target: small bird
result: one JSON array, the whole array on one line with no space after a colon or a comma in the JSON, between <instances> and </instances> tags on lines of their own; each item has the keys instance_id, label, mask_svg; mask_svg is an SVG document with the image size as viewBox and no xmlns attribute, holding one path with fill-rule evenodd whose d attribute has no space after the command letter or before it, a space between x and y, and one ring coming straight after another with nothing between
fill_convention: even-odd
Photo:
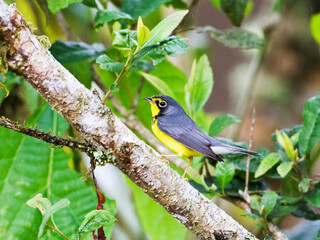
<instances>
[{"instance_id":1,"label":"small bird","mask_svg":"<svg viewBox=\"0 0 320 240\"><path fill-rule=\"evenodd\" d=\"M192 161L194 156L206 156L216 161L222 161L220 154L242 153L252 155L259 155L259 153L252 151L232 146L228 144L219 141L207 135L203 132L200 129L196 124L186 113L179 103L169 96L165 95L158 95L151 97L142 97L151 104L152 120L152 129L157 138L168 148L178 156L188 158L188 165L182 175L183 179Z\"/></svg>"}]
</instances>

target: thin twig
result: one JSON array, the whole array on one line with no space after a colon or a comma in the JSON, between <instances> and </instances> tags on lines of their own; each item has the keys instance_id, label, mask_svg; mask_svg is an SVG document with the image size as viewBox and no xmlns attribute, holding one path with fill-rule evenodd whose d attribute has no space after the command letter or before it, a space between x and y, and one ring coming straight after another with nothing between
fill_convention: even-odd
<instances>
[{"instance_id":1,"label":"thin twig","mask_svg":"<svg viewBox=\"0 0 320 240\"><path fill-rule=\"evenodd\" d=\"M122 77L127 71L127 68L132 58L132 56L128 56L127 60L125 64L121 70L121 71L117 76L115 81L114 84L118 84ZM103 98L101 102L104 106L107 99L111 92L111 89L109 89Z\"/></svg>"},{"instance_id":2,"label":"thin twig","mask_svg":"<svg viewBox=\"0 0 320 240\"><path fill-rule=\"evenodd\" d=\"M48 131L48 133L31 128L26 127L15 122L9 119L3 117L1 118L0 119L0 126L2 126L6 128L11 129L17 132L19 132L26 135L31 136L56 146L64 146L77 150L84 152L87 152L88 147L90 146L86 143L82 143L74 140L66 139L59 137L50 135Z\"/></svg>"},{"instance_id":3,"label":"thin twig","mask_svg":"<svg viewBox=\"0 0 320 240\"><path fill-rule=\"evenodd\" d=\"M95 189L97 196L98 201L97 204L97 210L103 210L103 203L105 203L105 199L104 195L100 192L98 191L97 182L94 174L95 164L94 165L95 160L93 159L91 159L91 173L94 184ZM95 230L92 231L93 237L94 239L101 240L105 240L106 238L103 228L103 226L101 226L98 230L98 235L95 234Z\"/></svg>"},{"instance_id":4,"label":"thin twig","mask_svg":"<svg viewBox=\"0 0 320 240\"><path fill-rule=\"evenodd\" d=\"M135 97L133 101L132 108L131 106L132 112L132 114L134 114L136 110L137 106L138 100L140 97L141 91L145 81L145 79L146 78L142 77L137 90Z\"/></svg>"},{"instance_id":5,"label":"thin twig","mask_svg":"<svg viewBox=\"0 0 320 240\"><path fill-rule=\"evenodd\" d=\"M132 53L130 53L124 65L119 74L118 74L114 83L115 84L117 85L123 76L127 73L130 68L130 65L134 57L140 50L140 46L137 46L136 50ZM101 102L104 106L107 99L111 92L111 89L109 89L105 96L103 98Z\"/></svg>"},{"instance_id":6,"label":"thin twig","mask_svg":"<svg viewBox=\"0 0 320 240\"><path fill-rule=\"evenodd\" d=\"M249 155L247 156L246 171L245 187L244 191L243 196L247 202L250 202L250 197L248 193L249 183L250 162L251 156ZM251 150L252 146L253 136L254 127L255 123L255 108L253 108L252 113L252 121L250 131L250 136L248 149Z\"/></svg>"}]
</instances>

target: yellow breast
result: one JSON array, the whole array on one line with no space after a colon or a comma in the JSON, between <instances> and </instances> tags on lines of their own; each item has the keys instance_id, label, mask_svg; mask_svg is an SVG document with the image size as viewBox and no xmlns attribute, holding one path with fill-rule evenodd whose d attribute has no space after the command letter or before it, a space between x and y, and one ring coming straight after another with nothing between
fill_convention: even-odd
<instances>
[{"instance_id":1,"label":"yellow breast","mask_svg":"<svg viewBox=\"0 0 320 240\"><path fill-rule=\"evenodd\" d=\"M200 153L191 149L180 143L168 135L164 133L158 128L157 124L157 120L156 120L152 122L152 129L157 138L169 149L174 153L182 157L186 157L188 158L194 156L202 156L204 155Z\"/></svg>"}]
</instances>

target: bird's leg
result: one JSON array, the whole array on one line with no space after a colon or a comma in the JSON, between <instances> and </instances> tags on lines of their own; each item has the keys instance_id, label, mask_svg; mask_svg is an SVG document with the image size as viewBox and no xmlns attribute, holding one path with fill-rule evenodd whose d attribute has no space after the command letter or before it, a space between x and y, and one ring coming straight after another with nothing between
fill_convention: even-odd
<instances>
[{"instance_id":1,"label":"bird's leg","mask_svg":"<svg viewBox=\"0 0 320 240\"><path fill-rule=\"evenodd\" d=\"M183 179L187 181L189 179L184 177L187 172L187 171L190 166L193 159L193 157L189 157L188 160L189 161L187 166L182 176Z\"/></svg>"},{"instance_id":2,"label":"bird's leg","mask_svg":"<svg viewBox=\"0 0 320 240\"><path fill-rule=\"evenodd\" d=\"M162 154L161 157L166 163L168 163L170 162L163 157L166 157L179 156L176 154Z\"/></svg>"}]
</instances>

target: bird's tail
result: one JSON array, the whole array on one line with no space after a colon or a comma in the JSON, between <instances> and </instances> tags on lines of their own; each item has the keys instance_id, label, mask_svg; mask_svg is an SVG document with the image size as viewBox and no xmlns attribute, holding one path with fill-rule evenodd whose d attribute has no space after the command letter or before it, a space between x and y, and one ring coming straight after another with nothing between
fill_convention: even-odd
<instances>
[{"instance_id":1,"label":"bird's tail","mask_svg":"<svg viewBox=\"0 0 320 240\"><path fill-rule=\"evenodd\" d=\"M245 149L232 146L233 148L234 153L242 153L251 155L256 156L261 154L250 150Z\"/></svg>"},{"instance_id":2,"label":"bird's tail","mask_svg":"<svg viewBox=\"0 0 320 240\"><path fill-rule=\"evenodd\" d=\"M260 155L259 153L245 149L237 147L224 143L221 142L213 138L211 138L211 143L212 145L210 147L214 153L219 154L230 154L241 153L246 154L253 155L255 156Z\"/></svg>"}]
</instances>

